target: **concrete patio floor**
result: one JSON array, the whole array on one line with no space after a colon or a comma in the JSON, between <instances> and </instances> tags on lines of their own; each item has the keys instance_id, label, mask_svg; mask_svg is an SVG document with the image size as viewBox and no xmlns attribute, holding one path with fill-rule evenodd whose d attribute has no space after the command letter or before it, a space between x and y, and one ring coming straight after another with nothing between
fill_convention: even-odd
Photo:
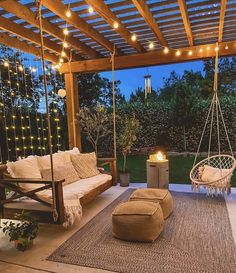
<instances>
[{"instance_id":1,"label":"concrete patio floor","mask_svg":"<svg viewBox=\"0 0 236 273\"><path fill-rule=\"evenodd\" d=\"M44 224L40 225L40 231L39 235L35 241L35 245L30 251L20 252L15 249L13 243L9 243L8 238L7 239L1 231L0 234L0 272L7 273L35 273L42 272L69 273L80 272L87 273L110 272L103 270L77 266L55 262L47 261L46 258L67 239L71 237L74 233L108 205L128 188L117 186L111 188L96 198L93 202L83 209L83 220L79 223L75 223L73 227L67 230L63 229L61 226ZM226 202L235 242L236 245L236 188L232 188L232 195L226 197ZM191 192L191 185L175 184L170 184L170 190L185 192ZM146 184L136 183L132 183L130 187L135 188L146 187Z\"/></svg>"}]
</instances>

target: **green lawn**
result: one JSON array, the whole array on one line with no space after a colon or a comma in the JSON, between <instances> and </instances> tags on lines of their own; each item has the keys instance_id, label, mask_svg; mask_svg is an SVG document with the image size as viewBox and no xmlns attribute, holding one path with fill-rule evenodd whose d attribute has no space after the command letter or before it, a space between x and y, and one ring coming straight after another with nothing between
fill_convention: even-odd
<instances>
[{"instance_id":1,"label":"green lawn","mask_svg":"<svg viewBox=\"0 0 236 273\"><path fill-rule=\"evenodd\" d=\"M169 156L169 167L170 183L174 183L185 184L190 183L189 174L192 167L193 162L194 158L189 156ZM147 156L139 155L129 155L127 161L127 169L130 171L131 175L131 181L134 182L146 182L146 162ZM123 159L120 155L118 158L118 170L121 170L122 166ZM236 174L234 174L232 180L232 184L235 188L236 186Z\"/></svg>"}]
</instances>

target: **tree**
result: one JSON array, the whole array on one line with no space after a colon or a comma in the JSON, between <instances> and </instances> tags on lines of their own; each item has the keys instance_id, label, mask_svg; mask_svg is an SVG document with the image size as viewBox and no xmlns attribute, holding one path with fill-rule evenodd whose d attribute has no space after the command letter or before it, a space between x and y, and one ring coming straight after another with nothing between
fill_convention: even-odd
<instances>
[{"instance_id":1,"label":"tree","mask_svg":"<svg viewBox=\"0 0 236 273\"><path fill-rule=\"evenodd\" d=\"M110 123L111 117L107 110L105 106L102 106L98 104L96 106L92 108L84 107L80 110L79 116L81 124L82 127L87 137L87 139L92 145L95 151L96 155L98 155L98 145L100 140L109 134L110 134Z\"/></svg>"},{"instance_id":2,"label":"tree","mask_svg":"<svg viewBox=\"0 0 236 273\"><path fill-rule=\"evenodd\" d=\"M126 172L126 168L127 154L131 151L131 147L132 147L137 138L137 134L141 128L140 129L140 124L138 120L136 119L134 115L131 117L125 115L121 122L120 134L119 135L118 140L118 144L120 147L122 151L123 159L124 157L123 166L123 170L124 174Z\"/></svg>"}]
</instances>

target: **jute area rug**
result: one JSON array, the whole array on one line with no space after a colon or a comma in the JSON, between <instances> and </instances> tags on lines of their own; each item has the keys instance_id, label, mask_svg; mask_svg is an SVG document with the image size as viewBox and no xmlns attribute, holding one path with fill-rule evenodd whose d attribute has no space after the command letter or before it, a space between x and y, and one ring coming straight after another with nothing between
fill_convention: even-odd
<instances>
[{"instance_id":1,"label":"jute area rug","mask_svg":"<svg viewBox=\"0 0 236 273\"><path fill-rule=\"evenodd\" d=\"M172 192L174 200L174 212L166 221L164 230L160 236L153 244L145 243L126 242L113 238L112 234L111 215L113 210L118 204L127 200L132 192L132 188L128 190L115 200L88 223L63 244L52 254L48 258L48 260L58 262L108 270L116 272L133 273L156 273L160 272L169 273L190 273L194 272L225 273L236 273L236 250L233 239L231 227L225 202L223 198L212 198L199 194Z\"/></svg>"}]
</instances>

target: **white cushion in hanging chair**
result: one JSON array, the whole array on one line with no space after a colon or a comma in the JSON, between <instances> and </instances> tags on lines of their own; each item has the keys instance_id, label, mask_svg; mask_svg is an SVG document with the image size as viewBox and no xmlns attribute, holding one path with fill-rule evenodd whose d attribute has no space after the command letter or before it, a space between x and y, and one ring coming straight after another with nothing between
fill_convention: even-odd
<instances>
[{"instance_id":1,"label":"white cushion in hanging chair","mask_svg":"<svg viewBox=\"0 0 236 273\"><path fill-rule=\"evenodd\" d=\"M204 167L198 167L203 169L202 171L201 180L204 182L212 182L217 181L228 174L230 171L229 169L225 169L215 168L211 166L207 165L202 166Z\"/></svg>"}]
</instances>

